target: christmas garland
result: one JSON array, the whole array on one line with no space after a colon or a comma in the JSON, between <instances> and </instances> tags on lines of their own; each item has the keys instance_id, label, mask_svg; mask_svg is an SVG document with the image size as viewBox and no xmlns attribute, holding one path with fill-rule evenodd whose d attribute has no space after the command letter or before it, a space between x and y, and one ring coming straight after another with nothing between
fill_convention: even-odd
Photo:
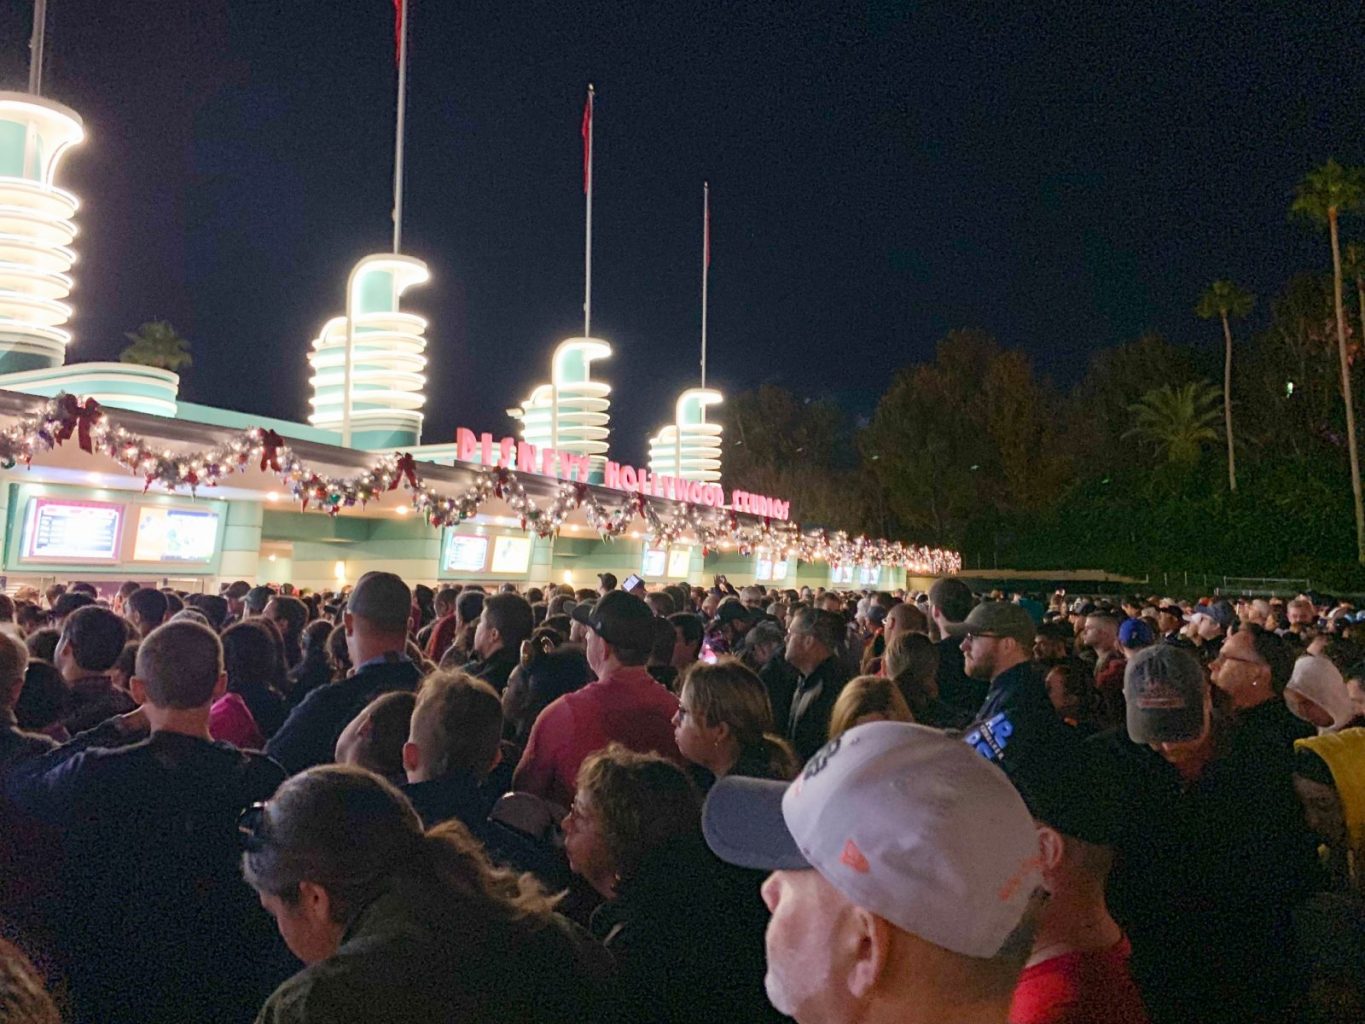
<instances>
[{"instance_id":1,"label":"christmas garland","mask_svg":"<svg viewBox=\"0 0 1365 1024\"><path fill-rule=\"evenodd\" d=\"M418 461L409 453L382 456L369 468L344 479L319 474L297 457L275 430L252 427L203 452L179 453L158 447L114 422L97 401L63 393L45 402L38 411L0 432L0 468L10 469L75 438L82 452L103 454L144 480L144 493L155 484L172 492L216 486L224 477L251 467L277 475L304 511L315 506L334 516L343 509L366 505L402 487L409 493L412 507L433 527L454 526L474 516L491 497L503 499L518 516L522 527L544 538L557 532L571 512L583 508L589 525L605 538L622 536L637 514L645 520L651 544L667 545L686 535L695 537L706 553L724 539L734 543L742 556L764 548L783 558L872 567L900 567L916 574L939 576L959 572L962 559L954 552L822 531L803 534L795 523L764 519L752 526L741 525L734 511L691 505L665 519L643 493L634 494L614 509L604 505L585 483L562 481L552 501L543 508L527 491L515 472L505 467L479 467L475 483L460 494L444 493L424 482Z\"/></svg>"}]
</instances>

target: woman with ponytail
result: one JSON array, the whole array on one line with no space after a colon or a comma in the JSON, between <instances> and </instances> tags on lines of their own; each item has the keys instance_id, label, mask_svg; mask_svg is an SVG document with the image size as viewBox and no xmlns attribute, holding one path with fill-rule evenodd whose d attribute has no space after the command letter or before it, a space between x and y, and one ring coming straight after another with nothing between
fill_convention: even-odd
<instances>
[{"instance_id":1,"label":"woman with ponytail","mask_svg":"<svg viewBox=\"0 0 1365 1024\"><path fill-rule=\"evenodd\" d=\"M774 780L791 780L800 766L789 744L774 733L773 716L767 690L758 675L736 658L726 657L713 664L695 662L686 670L679 693L679 708L674 717L675 740L681 753L692 763L705 770L698 781L708 788L716 779L730 774Z\"/></svg>"},{"instance_id":2,"label":"woman with ponytail","mask_svg":"<svg viewBox=\"0 0 1365 1024\"><path fill-rule=\"evenodd\" d=\"M530 877L495 868L465 828L454 820L424 833L418 814L396 788L376 775L359 768L329 764L289 778L270 801L250 807L242 816L243 871L292 952L307 966L273 993L260 1014L260 1021L311 1023L359 1019L369 1022L564 1022L598 1018L608 976L608 958L588 937L555 913L555 902Z\"/></svg>"}]
</instances>

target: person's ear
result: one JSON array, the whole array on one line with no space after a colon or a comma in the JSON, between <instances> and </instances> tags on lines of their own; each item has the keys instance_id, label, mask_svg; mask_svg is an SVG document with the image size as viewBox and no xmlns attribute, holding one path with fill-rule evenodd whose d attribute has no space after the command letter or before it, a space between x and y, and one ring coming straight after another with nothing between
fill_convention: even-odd
<instances>
[{"instance_id":1,"label":"person's ear","mask_svg":"<svg viewBox=\"0 0 1365 1024\"><path fill-rule=\"evenodd\" d=\"M329 892L320 885L310 881L305 880L298 883L299 893L298 907L311 921L319 923L331 923L331 902Z\"/></svg>"},{"instance_id":2,"label":"person's ear","mask_svg":"<svg viewBox=\"0 0 1365 1024\"><path fill-rule=\"evenodd\" d=\"M215 702L222 697L227 692L228 678L226 672L221 672L215 684L212 694L212 698Z\"/></svg>"},{"instance_id":3,"label":"person's ear","mask_svg":"<svg viewBox=\"0 0 1365 1024\"><path fill-rule=\"evenodd\" d=\"M865 999L875 988L889 961L893 938L891 925L883 919L860 907L853 907L845 923L849 942L852 946L852 956L846 982L850 994L856 999Z\"/></svg>"},{"instance_id":4,"label":"person's ear","mask_svg":"<svg viewBox=\"0 0 1365 1024\"><path fill-rule=\"evenodd\" d=\"M1055 870L1062 862L1065 852L1065 845L1063 836L1051 827L1040 823L1036 825L1039 840L1040 856L1040 865L1045 873Z\"/></svg>"},{"instance_id":5,"label":"person's ear","mask_svg":"<svg viewBox=\"0 0 1365 1024\"><path fill-rule=\"evenodd\" d=\"M409 775L417 771L421 763L421 751L419 745L409 740L404 743L401 754L404 769Z\"/></svg>"},{"instance_id":6,"label":"person's ear","mask_svg":"<svg viewBox=\"0 0 1365 1024\"><path fill-rule=\"evenodd\" d=\"M344 631L347 636L353 635L354 631L354 617L352 613L348 612L343 612L342 620Z\"/></svg>"},{"instance_id":7,"label":"person's ear","mask_svg":"<svg viewBox=\"0 0 1365 1024\"><path fill-rule=\"evenodd\" d=\"M129 691L130 695L136 704L140 706L147 702L146 684L141 677L134 675L129 678Z\"/></svg>"}]
</instances>

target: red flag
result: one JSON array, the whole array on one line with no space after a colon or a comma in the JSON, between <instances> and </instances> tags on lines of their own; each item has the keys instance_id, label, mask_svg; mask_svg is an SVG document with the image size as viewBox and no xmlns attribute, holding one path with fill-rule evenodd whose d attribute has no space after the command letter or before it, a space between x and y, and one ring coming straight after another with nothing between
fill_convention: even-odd
<instances>
[{"instance_id":1,"label":"red flag","mask_svg":"<svg viewBox=\"0 0 1365 1024\"><path fill-rule=\"evenodd\" d=\"M590 86L585 105L581 128L584 150L584 190L585 194L590 190L592 149L592 131L593 91Z\"/></svg>"},{"instance_id":2,"label":"red flag","mask_svg":"<svg viewBox=\"0 0 1365 1024\"><path fill-rule=\"evenodd\" d=\"M406 0L393 0L395 11L395 64L401 63L402 38L403 26L403 17Z\"/></svg>"}]
</instances>

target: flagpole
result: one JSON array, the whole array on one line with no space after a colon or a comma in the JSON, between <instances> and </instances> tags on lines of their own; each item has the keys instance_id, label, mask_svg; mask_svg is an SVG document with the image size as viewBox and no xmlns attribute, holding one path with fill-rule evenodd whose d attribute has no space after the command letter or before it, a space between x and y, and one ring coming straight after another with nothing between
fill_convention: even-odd
<instances>
[{"instance_id":1,"label":"flagpole","mask_svg":"<svg viewBox=\"0 0 1365 1024\"><path fill-rule=\"evenodd\" d=\"M405 123L409 21L408 0L399 0L399 21L397 99L393 195L393 254L399 254L401 247L403 204Z\"/></svg>"},{"instance_id":2,"label":"flagpole","mask_svg":"<svg viewBox=\"0 0 1365 1024\"><path fill-rule=\"evenodd\" d=\"M585 201L586 207L585 230L585 285L584 314L584 338L591 337L590 323L591 301L592 239L593 134L594 128L593 121L594 87L589 82L585 120Z\"/></svg>"},{"instance_id":3,"label":"flagpole","mask_svg":"<svg viewBox=\"0 0 1365 1024\"><path fill-rule=\"evenodd\" d=\"M707 334L710 246L709 189L709 182L704 181L703 236L702 306L701 325L700 383L702 388L706 388L707 352ZM702 405L702 415L704 420L705 406Z\"/></svg>"},{"instance_id":4,"label":"flagpole","mask_svg":"<svg viewBox=\"0 0 1365 1024\"><path fill-rule=\"evenodd\" d=\"M41 95L45 30L46 0L35 0L34 6L33 25L30 48L31 56L28 91L34 95Z\"/></svg>"}]
</instances>

